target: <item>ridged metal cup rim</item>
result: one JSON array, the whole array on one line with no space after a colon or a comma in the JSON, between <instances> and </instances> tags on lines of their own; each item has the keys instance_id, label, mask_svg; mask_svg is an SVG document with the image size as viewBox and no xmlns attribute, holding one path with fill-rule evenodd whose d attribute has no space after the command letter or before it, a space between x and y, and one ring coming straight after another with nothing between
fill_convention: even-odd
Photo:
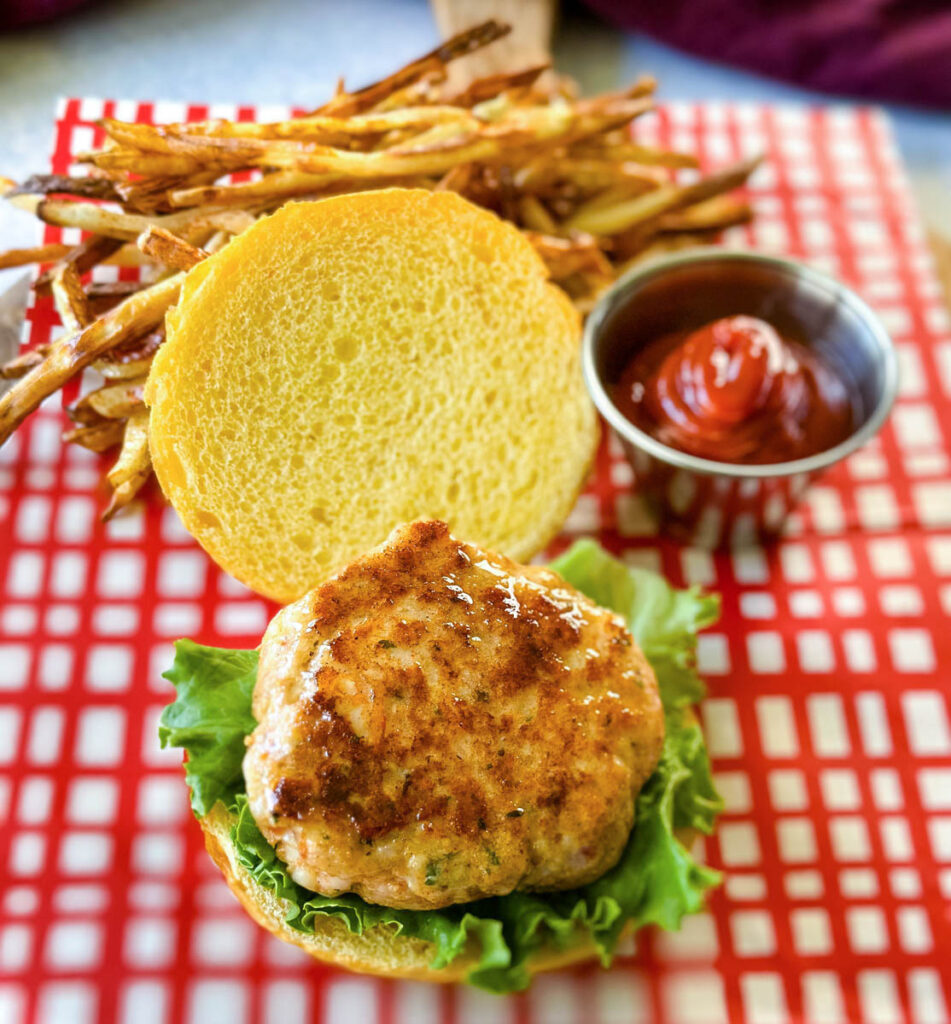
<instances>
[{"instance_id":1,"label":"ridged metal cup rim","mask_svg":"<svg viewBox=\"0 0 951 1024\"><path fill-rule=\"evenodd\" d=\"M818 473L856 451L876 435L890 412L898 390L898 365L893 342L876 314L854 291L828 274L792 259L733 249L699 249L685 251L655 260L633 269L618 279L598 301L585 323L582 344L582 371L587 388L598 410L623 439L666 464L698 473L736 478L771 478ZM596 343L607 320L644 283L684 266L699 263L721 264L732 263L758 264L795 279L804 280L828 295L830 301L846 306L852 311L872 339L882 367L882 387L877 403L865 421L848 438L831 448L804 458L779 463L755 464L721 462L692 455L664 444L634 425L615 405L596 366Z\"/></svg>"}]
</instances>

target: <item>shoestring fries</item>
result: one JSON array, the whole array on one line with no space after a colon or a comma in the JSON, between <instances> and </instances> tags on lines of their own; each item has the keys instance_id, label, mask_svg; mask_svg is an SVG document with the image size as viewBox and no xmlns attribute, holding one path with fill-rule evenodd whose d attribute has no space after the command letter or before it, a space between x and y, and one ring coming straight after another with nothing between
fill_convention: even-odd
<instances>
[{"instance_id":1,"label":"shoestring fries","mask_svg":"<svg viewBox=\"0 0 951 1024\"><path fill-rule=\"evenodd\" d=\"M392 186L452 190L510 220L527 235L556 281L584 313L625 267L663 251L711 240L717 231L750 218L749 204L729 193L744 183L758 162L752 159L703 176L693 155L639 142L630 125L653 108L654 80L645 76L623 90L580 99L572 82L548 74L547 64L490 75L454 92L447 89L447 64L506 35L509 27L490 20L456 36L382 80L349 93L340 82L334 96L320 108L283 121L239 122L220 119L152 125L102 119L103 146L77 156L86 174L32 176L19 184L0 177L0 195L47 224L83 231L83 241L73 246L57 243L0 252L0 269L36 263L42 268L33 285L38 295L52 294L65 334L50 344L18 355L0 368L0 377L15 381L0 399L0 445L46 397L91 366L106 380L67 409L75 425L63 438L99 452L119 445L118 459L107 475L111 498L104 519L129 503L150 474L148 416L140 394L155 352L164 340L164 312L177 301L184 272L284 202ZM139 268L139 281L89 281L89 273L99 264Z\"/></svg>"},{"instance_id":2,"label":"shoestring fries","mask_svg":"<svg viewBox=\"0 0 951 1024\"><path fill-rule=\"evenodd\" d=\"M141 336L161 322L168 308L177 300L184 274L178 273L132 295L88 326L75 331L67 331L51 345L42 362L32 368L0 398L0 445L6 442L16 428L48 397L63 386L93 361L121 343Z\"/></svg>"}]
</instances>

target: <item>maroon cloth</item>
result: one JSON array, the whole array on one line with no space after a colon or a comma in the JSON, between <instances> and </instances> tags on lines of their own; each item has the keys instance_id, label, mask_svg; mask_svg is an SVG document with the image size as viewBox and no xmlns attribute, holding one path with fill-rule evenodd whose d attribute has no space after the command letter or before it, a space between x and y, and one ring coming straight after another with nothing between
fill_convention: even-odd
<instances>
[{"instance_id":1,"label":"maroon cloth","mask_svg":"<svg viewBox=\"0 0 951 1024\"><path fill-rule=\"evenodd\" d=\"M696 54L825 91L951 108L951 4L944 0L661 0L587 0L590 6L625 29L642 30L660 40Z\"/></svg>"},{"instance_id":2,"label":"maroon cloth","mask_svg":"<svg viewBox=\"0 0 951 1024\"><path fill-rule=\"evenodd\" d=\"M0 31L54 19L83 5L89 0L0 0Z\"/></svg>"}]
</instances>

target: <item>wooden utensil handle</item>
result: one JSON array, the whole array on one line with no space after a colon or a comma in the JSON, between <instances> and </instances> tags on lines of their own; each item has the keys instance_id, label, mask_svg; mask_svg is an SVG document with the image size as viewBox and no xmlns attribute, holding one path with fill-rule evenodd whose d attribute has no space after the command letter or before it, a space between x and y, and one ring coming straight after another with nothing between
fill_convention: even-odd
<instances>
[{"instance_id":1,"label":"wooden utensil handle","mask_svg":"<svg viewBox=\"0 0 951 1024\"><path fill-rule=\"evenodd\" d=\"M481 22L492 19L511 25L512 31L504 38L460 61L455 62L449 67L450 80L455 87L462 87L474 78L547 62L551 59L551 41L555 10L555 0L432 0L432 5L439 30L444 38Z\"/></svg>"}]
</instances>

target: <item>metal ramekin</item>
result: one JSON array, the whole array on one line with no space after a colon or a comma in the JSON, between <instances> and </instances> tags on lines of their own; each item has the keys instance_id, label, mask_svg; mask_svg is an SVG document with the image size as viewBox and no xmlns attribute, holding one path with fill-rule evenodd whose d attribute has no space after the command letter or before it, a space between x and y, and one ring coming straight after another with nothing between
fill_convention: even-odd
<instances>
[{"instance_id":1,"label":"metal ramekin","mask_svg":"<svg viewBox=\"0 0 951 1024\"><path fill-rule=\"evenodd\" d=\"M622 277L601 299L586 321L583 340L583 371L588 389L598 409L619 437L633 469L637 488L666 530L692 543L710 548L741 545L777 534L811 480L873 438L887 417L897 391L897 361L893 344L874 312L853 291L831 277L796 261L744 251L705 249L679 253L639 267ZM610 392L627 360L643 344L667 332L694 329L720 317L737 314L756 315L805 340L825 357L860 395L861 409L854 433L842 443L805 459L764 465L723 463L690 455L663 444L633 425L616 407Z\"/></svg>"}]
</instances>

